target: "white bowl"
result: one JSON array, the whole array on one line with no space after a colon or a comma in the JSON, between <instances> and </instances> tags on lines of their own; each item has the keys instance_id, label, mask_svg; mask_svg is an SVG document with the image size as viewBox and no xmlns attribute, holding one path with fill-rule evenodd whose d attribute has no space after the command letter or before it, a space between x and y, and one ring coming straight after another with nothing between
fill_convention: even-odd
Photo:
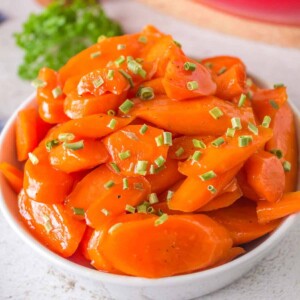
<instances>
[{"instance_id":1,"label":"white bowl","mask_svg":"<svg viewBox=\"0 0 300 300\"><path fill-rule=\"evenodd\" d=\"M33 236L21 220L18 212L17 197L4 178L0 175L0 208L5 218L16 233L31 247L38 253L54 264L72 273L78 274L95 282L95 285L103 287L103 293L113 299L132 300L147 299L156 300L160 299L175 300L182 300L195 298L215 291L231 283L245 274L252 268L276 246L282 239L293 225L296 217L294 214L290 216L271 234L251 243L246 254L224 265L208 270L186 275L156 279L149 279L118 275L111 274L100 272L90 267L88 263L80 255L67 259L63 258L49 250L33 237ZM9 120L2 132L0 140L0 161L5 161L17 165L15 145L15 124L17 112L25 107L32 106L34 95L32 95L22 104ZM300 128L299 120L300 114L293 106L295 114L298 128ZM300 135L298 131L298 145L300 140Z\"/></svg>"}]
</instances>

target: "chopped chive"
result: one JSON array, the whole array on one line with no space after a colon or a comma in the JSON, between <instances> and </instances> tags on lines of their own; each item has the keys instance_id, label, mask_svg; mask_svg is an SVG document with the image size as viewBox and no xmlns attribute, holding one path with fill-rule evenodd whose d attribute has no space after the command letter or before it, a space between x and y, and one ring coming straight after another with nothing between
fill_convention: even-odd
<instances>
[{"instance_id":1,"label":"chopped chive","mask_svg":"<svg viewBox=\"0 0 300 300\"><path fill-rule=\"evenodd\" d=\"M142 160L138 160L136 165L135 168L134 173L137 174L145 176L147 173L147 171L148 161Z\"/></svg>"},{"instance_id":2,"label":"chopped chive","mask_svg":"<svg viewBox=\"0 0 300 300\"><path fill-rule=\"evenodd\" d=\"M110 229L108 231L109 235L110 234L114 233L112 232L118 229L123 223L119 222L121 223L117 223L110 227Z\"/></svg>"},{"instance_id":3,"label":"chopped chive","mask_svg":"<svg viewBox=\"0 0 300 300\"><path fill-rule=\"evenodd\" d=\"M135 183L134 184L134 189L137 190L144 190L144 188L143 183L139 182Z\"/></svg>"},{"instance_id":4,"label":"chopped chive","mask_svg":"<svg viewBox=\"0 0 300 300\"><path fill-rule=\"evenodd\" d=\"M222 111L219 107L215 107L209 111L209 113L214 119L218 119L224 115Z\"/></svg>"},{"instance_id":5,"label":"chopped chive","mask_svg":"<svg viewBox=\"0 0 300 300\"><path fill-rule=\"evenodd\" d=\"M126 45L124 44L118 44L117 46L117 50L122 50L126 48Z\"/></svg>"},{"instance_id":6,"label":"chopped chive","mask_svg":"<svg viewBox=\"0 0 300 300\"><path fill-rule=\"evenodd\" d=\"M178 148L175 152L176 157L180 157L184 152L184 148L183 147L179 147L181 148Z\"/></svg>"},{"instance_id":7,"label":"chopped chive","mask_svg":"<svg viewBox=\"0 0 300 300\"><path fill-rule=\"evenodd\" d=\"M104 35L100 35L97 40L98 44L99 43L107 39L108 38Z\"/></svg>"},{"instance_id":8,"label":"chopped chive","mask_svg":"<svg viewBox=\"0 0 300 300\"><path fill-rule=\"evenodd\" d=\"M281 149L271 149L269 152L273 154L279 159L281 159L283 157L283 153Z\"/></svg>"},{"instance_id":9,"label":"chopped chive","mask_svg":"<svg viewBox=\"0 0 300 300\"><path fill-rule=\"evenodd\" d=\"M133 81L131 76L123 70L121 69L117 70L120 72L118 73L121 73L124 78L129 82L130 87L133 87L134 86Z\"/></svg>"},{"instance_id":10,"label":"chopped chive","mask_svg":"<svg viewBox=\"0 0 300 300\"><path fill-rule=\"evenodd\" d=\"M238 130L242 129L241 121L240 118L235 118L235 117L231 119L232 128L234 129L238 129Z\"/></svg>"},{"instance_id":11,"label":"chopped chive","mask_svg":"<svg viewBox=\"0 0 300 300\"><path fill-rule=\"evenodd\" d=\"M104 188L107 189L109 189L115 185L115 182L112 180L107 181L104 185Z\"/></svg>"},{"instance_id":12,"label":"chopped chive","mask_svg":"<svg viewBox=\"0 0 300 300\"><path fill-rule=\"evenodd\" d=\"M196 70L196 64L195 64L191 62L185 62L183 66L184 70L188 71L192 71Z\"/></svg>"},{"instance_id":13,"label":"chopped chive","mask_svg":"<svg viewBox=\"0 0 300 300\"><path fill-rule=\"evenodd\" d=\"M129 99L125 100L119 107L119 110L124 113L128 113L132 108L134 105L134 103L130 100Z\"/></svg>"},{"instance_id":14,"label":"chopped chive","mask_svg":"<svg viewBox=\"0 0 300 300\"><path fill-rule=\"evenodd\" d=\"M178 47L181 48L182 47L181 43L177 42L179 41L173 40L174 44Z\"/></svg>"},{"instance_id":15,"label":"chopped chive","mask_svg":"<svg viewBox=\"0 0 300 300\"><path fill-rule=\"evenodd\" d=\"M192 142L194 147L196 148L200 148L204 149L206 148L206 144L202 141L197 139L193 139Z\"/></svg>"},{"instance_id":16,"label":"chopped chive","mask_svg":"<svg viewBox=\"0 0 300 300\"><path fill-rule=\"evenodd\" d=\"M115 129L117 122L115 119L111 119L108 125L106 126L109 128L113 130L114 129Z\"/></svg>"},{"instance_id":17,"label":"chopped chive","mask_svg":"<svg viewBox=\"0 0 300 300\"><path fill-rule=\"evenodd\" d=\"M243 136L239 136L238 139L238 146L241 147L245 147L249 145L252 141L253 140L252 136L249 136L245 135Z\"/></svg>"},{"instance_id":18,"label":"chopped chive","mask_svg":"<svg viewBox=\"0 0 300 300\"><path fill-rule=\"evenodd\" d=\"M163 145L163 137L164 136L160 135L156 137L155 136L155 141L157 146L159 147Z\"/></svg>"},{"instance_id":19,"label":"chopped chive","mask_svg":"<svg viewBox=\"0 0 300 300\"><path fill-rule=\"evenodd\" d=\"M220 75L226 72L227 70L227 69L225 66L221 68L220 69L217 74Z\"/></svg>"},{"instance_id":20,"label":"chopped chive","mask_svg":"<svg viewBox=\"0 0 300 300\"><path fill-rule=\"evenodd\" d=\"M28 154L29 161L30 160L33 165L37 165L39 162L39 161L38 157L34 154L30 152Z\"/></svg>"},{"instance_id":21,"label":"chopped chive","mask_svg":"<svg viewBox=\"0 0 300 300\"><path fill-rule=\"evenodd\" d=\"M276 83L275 85L274 83L274 88L277 88L284 87L284 84L282 83Z\"/></svg>"},{"instance_id":22,"label":"chopped chive","mask_svg":"<svg viewBox=\"0 0 300 300\"><path fill-rule=\"evenodd\" d=\"M47 141L45 145L47 151L50 152L52 148L53 148L59 145L59 141L56 139L48 141Z\"/></svg>"},{"instance_id":23,"label":"chopped chive","mask_svg":"<svg viewBox=\"0 0 300 300\"><path fill-rule=\"evenodd\" d=\"M195 151L192 156L192 160L194 161L198 161L200 158L202 154L202 152L200 151Z\"/></svg>"},{"instance_id":24,"label":"chopped chive","mask_svg":"<svg viewBox=\"0 0 300 300\"><path fill-rule=\"evenodd\" d=\"M284 161L282 165L283 165L283 168L285 172L290 172L291 170L292 165L291 164L289 161Z\"/></svg>"},{"instance_id":25,"label":"chopped chive","mask_svg":"<svg viewBox=\"0 0 300 300\"><path fill-rule=\"evenodd\" d=\"M156 161L154 161L157 166L160 167L164 165L166 161L164 157L163 156L159 156L159 157L154 160Z\"/></svg>"},{"instance_id":26,"label":"chopped chive","mask_svg":"<svg viewBox=\"0 0 300 300\"><path fill-rule=\"evenodd\" d=\"M121 64L125 62L125 57L126 56L122 55L120 57L115 60L115 63L119 68Z\"/></svg>"},{"instance_id":27,"label":"chopped chive","mask_svg":"<svg viewBox=\"0 0 300 300\"><path fill-rule=\"evenodd\" d=\"M139 75L143 78L145 78L147 74L145 70L144 71L141 65L142 64L139 64L136 60L132 59L133 60L128 60L127 62L127 66L130 71L134 74L138 74Z\"/></svg>"},{"instance_id":28,"label":"chopped chive","mask_svg":"<svg viewBox=\"0 0 300 300\"><path fill-rule=\"evenodd\" d=\"M162 216L164 214L162 210L160 209L158 209L157 215L160 216Z\"/></svg>"},{"instance_id":29,"label":"chopped chive","mask_svg":"<svg viewBox=\"0 0 300 300\"><path fill-rule=\"evenodd\" d=\"M146 77L147 73L144 69L140 68L138 71L138 75L140 75L144 80Z\"/></svg>"},{"instance_id":30,"label":"chopped chive","mask_svg":"<svg viewBox=\"0 0 300 300\"><path fill-rule=\"evenodd\" d=\"M68 149L76 151L77 150L83 149L84 147L84 142L85 141L81 140L80 141L72 143L63 142L65 143L63 143L63 147Z\"/></svg>"},{"instance_id":31,"label":"chopped chive","mask_svg":"<svg viewBox=\"0 0 300 300\"><path fill-rule=\"evenodd\" d=\"M83 208L79 208L73 207L73 211L75 215L84 216L85 214L85 212Z\"/></svg>"},{"instance_id":32,"label":"chopped chive","mask_svg":"<svg viewBox=\"0 0 300 300\"><path fill-rule=\"evenodd\" d=\"M99 57L101 55L101 51L97 51L95 52L90 54L90 57L93 59Z\"/></svg>"},{"instance_id":33,"label":"chopped chive","mask_svg":"<svg viewBox=\"0 0 300 300\"><path fill-rule=\"evenodd\" d=\"M147 209L147 213L150 214L154 214L155 213L155 209L151 206L150 205Z\"/></svg>"},{"instance_id":34,"label":"chopped chive","mask_svg":"<svg viewBox=\"0 0 300 300\"><path fill-rule=\"evenodd\" d=\"M151 164L149 169L149 173L152 175L156 173L155 170L155 166L152 164Z\"/></svg>"},{"instance_id":35,"label":"chopped chive","mask_svg":"<svg viewBox=\"0 0 300 300\"><path fill-rule=\"evenodd\" d=\"M247 98L251 100L253 97L253 92L249 90L246 94Z\"/></svg>"},{"instance_id":36,"label":"chopped chive","mask_svg":"<svg viewBox=\"0 0 300 300\"><path fill-rule=\"evenodd\" d=\"M145 124L143 124L140 129L140 131L139 129L140 134L144 135L148 129L148 126Z\"/></svg>"},{"instance_id":37,"label":"chopped chive","mask_svg":"<svg viewBox=\"0 0 300 300\"><path fill-rule=\"evenodd\" d=\"M174 192L170 190L169 189L167 195L166 200L169 201L171 200L174 194Z\"/></svg>"},{"instance_id":38,"label":"chopped chive","mask_svg":"<svg viewBox=\"0 0 300 300\"><path fill-rule=\"evenodd\" d=\"M73 141L75 139L75 135L72 133L60 133L58 136L58 140L62 142L66 142Z\"/></svg>"},{"instance_id":39,"label":"chopped chive","mask_svg":"<svg viewBox=\"0 0 300 300\"><path fill-rule=\"evenodd\" d=\"M129 187L128 179L127 178L123 178L122 183L123 181L123 190L127 190Z\"/></svg>"},{"instance_id":40,"label":"chopped chive","mask_svg":"<svg viewBox=\"0 0 300 300\"><path fill-rule=\"evenodd\" d=\"M198 89L199 86L197 81L190 81L188 82L187 83L187 89L191 91Z\"/></svg>"},{"instance_id":41,"label":"chopped chive","mask_svg":"<svg viewBox=\"0 0 300 300\"><path fill-rule=\"evenodd\" d=\"M216 177L217 176L215 172L212 170L210 171L209 171L199 176L202 181L207 181Z\"/></svg>"},{"instance_id":42,"label":"chopped chive","mask_svg":"<svg viewBox=\"0 0 300 300\"><path fill-rule=\"evenodd\" d=\"M279 106L275 100L271 99L269 102L272 107L276 110L280 109L279 108Z\"/></svg>"},{"instance_id":43,"label":"chopped chive","mask_svg":"<svg viewBox=\"0 0 300 300\"><path fill-rule=\"evenodd\" d=\"M170 132L163 132L164 145L167 145L172 146L173 142L172 144L172 133Z\"/></svg>"},{"instance_id":44,"label":"chopped chive","mask_svg":"<svg viewBox=\"0 0 300 300\"><path fill-rule=\"evenodd\" d=\"M116 114L117 113L113 110L108 110L107 113L107 115L111 116L115 116Z\"/></svg>"},{"instance_id":45,"label":"chopped chive","mask_svg":"<svg viewBox=\"0 0 300 300\"><path fill-rule=\"evenodd\" d=\"M47 82L43 80L37 78L35 79L31 82L31 83L33 87L38 88L43 88L47 86Z\"/></svg>"},{"instance_id":46,"label":"chopped chive","mask_svg":"<svg viewBox=\"0 0 300 300\"><path fill-rule=\"evenodd\" d=\"M108 80L113 80L114 78L114 70L108 70L107 77Z\"/></svg>"},{"instance_id":47,"label":"chopped chive","mask_svg":"<svg viewBox=\"0 0 300 300\"><path fill-rule=\"evenodd\" d=\"M148 199L150 204L154 204L159 202L158 198L156 193L152 193L148 195Z\"/></svg>"},{"instance_id":48,"label":"chopped chive","mask_svg":"<svg viewBox=\"0 0 300 300\"><path fill-rule=\"evenodd\" d=\"M245 94L241 94L238 104L238 107L242 107L245 103L246 99L246 95Z\"/></svg>"},{"instance_id":49,"label":"chopped chive","mask_svg":"<svg viewBox=\"0 0 300 300\"><path fill-rule=\"evenodd\" d=\"M248 125L249 132L250 130L253 134L258 135L258 127L253 124L254 123L249 122Z\"/></svg>"},{"instance_id":50,"label":"chopped chive","mask_svg":"<svg viewBox=\"0 0 300 300\"><path fill-rule=\"evenodd\" d=\"M253 82L251 78L247 78L246 80L246 84L249 88L250 87L253 85Z\"/></svg>"},{"instance_id":51,"label":"chopped chive","mask_svg":"<svg viewBox=\"0 0 300 300\"><path fill-rule=\"evenodd\" d=\"M127 151L122 152L121 151L118 155L121 160L124 160L130 157L131 155L130 150L125 150Z\"/></svg>"},{"instance_id":52,"label":"chopped chive","mask_svg":"<svg viewBox=\"0 0 300 300\"><path fill-rule=\"evenodd\" d=\"M129 212L130 213L135 213L136 210L135 207L132 206L127 204L125 207L125 211Z\"/></svg>"},{"instance_id":53,"label":"chopped chive","mask_svg":"<svg viewBox=\"0 0 300 300\"><path fill-rule=\"evenodd\" d=\"M120 169L116 163L112 162L111 161L110 165L116 173L120 173Z\"/></svg>"},{"instance_id":54,"label":"chopped chive","mask_svg":"<svg viewBox=\"0 0 300 300\"><path fill-rule=\"evenodd\" d=\"M138 38L138 42L146 44L148 40L146 36L141 36Z\"/></svg>"},{"instance_id":55,"label":"chopped chive","mask_svg":"<svg viewBox=\"0 0 300 300\"><path fill-rule=\"evenodd\" d=\"M224 138L220 137L211 142L211 145L217 148L221 146L221 145L225 143L225 142Z\"/></svg>"},{"instance_id":56,"label":"chopped chive","mask_svg":"<svg viewBox=\"0 0 300 300\"><path fill-rule=\"evenodd\" d=\"M209 191L213 194L214 194L218 191L217 190L213 185L208 185L207 190L208 188L208 192Z\"/></svg>"},{"instance_id":57,"label":"chopped chive","mask_svg":"<svg viewBox=\"0 0 300 300\"><path fill-rule=\"evenodd\" d=\"M263 120L262 125L263 127L268 128L269 128L269 126L271 122L271 117L266 115Z\"/></svg>"},{"instance_id":58,"label":"chopped chive","mask_svg":"<svg viewBox=\"0 0 300 300\"><path fill-rule=\"evenodd\" d=\"M233 128L227 128L226 135L228 137L234 137L235 133L235 129Z\"/></svg>"},{"instance_id":59,"label":"chopped chive","mask_svg":"<svg viewBox=\"0 0 300 300\"><path fill-rule=\"evenodd\" d=\"M154 98L155 96L153 89L154 88L148 87L143 87L139 89L138 93L141 100L150 100Z\"/></svg>"},{"instance_id":60,"label":"chopped chive","mask_svg":"<svg viewBox=\"0 0 300 300\"><path fill-rule=\"evenodd\" d=\"M158 218L155 220L154 225L157 226L161 225L167 221L168 219L168 215L165 213L163 214Z\"/></svg>"},{"instance_id":61,"label":"chopped chive","mask_svg":"<svg viewBox=\"0 0 300 300\"><path fill-rule=\"evenodd\" d=\"M147 210L150 205L148 202L145 202L137 206L137 212L140 213L147 213Z\"/></svg>"},{"instance_id":62,"label":"chopped chive","mask_svg":"<svg viewBox=\"0 0 300 300\"><path fill-rule=\"evenodd\" d=\"M105 216L109 216L110 212L106 209L104 208L102 209L101 210L101 211Z\"/></svg>"},{"instance_id":63,"label":"chopped chive","mask_svg":"<svg viewBox=\"0 0 300 300\"><path fill-rule=\"evenodd\" d=\"M209 62L207 62L204 64L207 68L212 69L213 67L213 63Z\"/></svg>"},{"instance_id":64,"label":"chopped chive","mask_svg":"<svg viewBox=\"0 0 300 300\"><path fill-rule=\"evenodd\" d=\"M57 87L53 89L52 92L53 97L56 99L61 95L62 95L62 91L61 87Z\"/></svg>"}]
</instances>

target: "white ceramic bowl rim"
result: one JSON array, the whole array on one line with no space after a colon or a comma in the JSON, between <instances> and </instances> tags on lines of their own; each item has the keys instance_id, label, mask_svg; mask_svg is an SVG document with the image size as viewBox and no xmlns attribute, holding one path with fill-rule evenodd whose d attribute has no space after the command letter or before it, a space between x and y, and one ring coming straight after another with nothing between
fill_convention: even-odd
<instances>
[{"instance_id":1,"label":"white ceramic bowl rim","mask_svg":"<svg viewBox=\"0 0 300 300\"><path fill-rule=\"evenodd\" d=\"M282 223L267 239L250 251L232 261L220 266L211 269L188 274L156 279L151 279L106 273L82 266L62 257L48 249L39 242L28 232L17 224L14 220L4 199L2 186L0 184L0 209L5 218L14 231L31 247L36 250L39 254L58 266L72 272L90 279L99 280L103 282L129 286L156 286L154 287L166 286L172 284L188 282L192 279L195 280L204 278L209 275L212 276L222 271L226 272L239 265L252 260L252 258L267 251L270 246L277 241L282 239L283 237L296 221L296 215L292 215L286 218ZM30 104L36 96L33 94L20 106L7 122L0 136L0 145L2 145L6 135L11 127L14 123L18 112ZM296 115L300 116L300 113L295 106L290 103Z\"/></svg>"}]
</instances>

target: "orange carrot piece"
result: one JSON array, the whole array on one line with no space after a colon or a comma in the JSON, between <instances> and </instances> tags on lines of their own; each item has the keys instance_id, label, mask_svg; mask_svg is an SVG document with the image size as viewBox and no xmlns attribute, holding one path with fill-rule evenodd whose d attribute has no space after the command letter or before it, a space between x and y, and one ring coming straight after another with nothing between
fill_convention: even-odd
<instances>
[{"instance_id":1,"label":"orange carrot piece","mask_svg":"<svg viewBox=\"0 0 300 300\"><path fill-rule=\"evenodd\" d=\"M23 184L23 179L24 175L23 172L18 169L9 163L3 162L1 163L0 164L0 171L6 179L15 192L18 193L21 191Z\"/></svg>"},{"instance_id":2,"label":"orange carrot piece","mask_svg":"<svg viewBox=\"0 0 300 300\"><path fill-rule=\"evenodd\" d=\"M129 91L128 97L130 98L137 97L138 95L139 90L143 87L147 87L152 88L153 91L155 96L162 95L166 95L164 87L162 83L162 78L155 78L148 81L146 81L135 87Z\"/></svg>"},{"instance_id":3,"label":"orange carrot piece","mask_svg":"<svg viewBox=\"0 0 300 300\"><path fill-rule=\"evenodd\" d=\"M264 225L258 223L258 219L256 213L256 204L253 202L245 199L241 199L229 207L209 212L206 214L222 225L229 231L233 240L234 245L238 245L247 243L260 237L272 231L279 226L281 221L277 220ZM268 203L273 204L269 202L265 201L264 202Z\"/></svg>"},{"instance_id":4,"label":"orange carrot piece","mask_svg":"<svg viewBox=\"0 0 300 300\"><path fill-rule=\"evenodd\" d=\"M42 101L39 106L39 114L42 120L48 123L53 124L61 123L65 122L69 120L68 116L64 113L64 101L58 100L56 101Z\"/></svg>"},{"instance_id":5,"label":"orange carrot piece","mask_svg":"<svg viewBox=\"0 0 300 300\"><path fill-rule=\"evenodd\" d=\"M257 214L259 223L266 223L270 224L276 220L287 216L291 214L296 213L300 211L300 191L296 192L292 192L284 194L280 201L276 202L259 201L257 204Z\"/></svg>"},{"instance_id":6,"label":"orange carrot piece","mask_svg":"<svg viewBox=\"0 0 300 300\"><path fill-rule=\"evenodd\" d=\"M154 99L149 101L143 101L135 100L135 106L130 113L140 118L152 123L161 128L174 132L186 135L220 135L224 133L228 127L231 127L231 118L238 117L241 119L242 124L246 124L249 122L255 122L253 113L251 107L246 107L238 108L233 104L214 97L204 97L200 99L196 99L187 101L174 101L165 96L159 96ZM209 111L216 107L220 108L224 114L220 119L215 119L210 115Z\"/></svg>"},{"instance_id":7,"label":"orange carrot piece","mask_svg":"<svg viewBox=\"0 0 300 300\"><path fill-rule=\"evenodd\" d=\"M66 148L63 143L51 149L49 156L50 162L54 168L63 172L68 173L76 172L87 169L90 169L107 161L109 157L108 153L105 147L101 141L93 140L83 140L83 149L74 150Z\"/></svg>"},{"instance_id":8,"label":"orange carrot piece","mask_svg":"<svg viewBox=\"0 0 300 300\"><path fill-rule=\"evenodd\" d=\"M156 171L161 165L155 161L160 158L165 161L166 159L169 146L163 144L158 147L155 138L160 137L163 139L163 130L150 126L148 126L147 132L144 134L140 133L141 126L137 125L128 125L121 130L113 133L104 139L104 143L112 158L112 161L117 164L121 171L121 174L129 176L145 175L149 173L152 164ZM144 169L139 173L136 165L138 161L144 161L146 165ZM126 151L126 157L121 157Z\"/></svg>"},{"instance_id":9,"label":"orange carrot piece","mask_svg":"<svg viewBox=\"0 0 300 300\"><path fill-rule=\"evenodd\" d=\"M248 182L250 186L258 196L259 196L260 200L266 200L272 202L276 202L282 198L284 192L285 184L285 177L284 170L280 161L276 156L268 152L264 151L259 151L251 156L247 161L245 165L245 170Z\"/></svg>"},{"instance_id":10,"label":"orange carrot piece","mask_svg":"<svg viewBox=\"0 0 300 300\"><path fill-rule=\"evenodd\" d=\"M86 260L91 261L91 259L88 252L88 245L94 232L94 229L88 226L87 226L83 236L80 243L79 247L80 251L85 258Z\"/></svg>"},{"instance_id":11,"label":"orange carrot piece","mask_svg":"<svg viewBox=\"0 0 300 300\"><path fill-rule=\"evenodd\" d=\"M66 212L64 206L59 204L54 205L36 202L28 198L24 192L20 192L18 203L19 205L19 211L25 222L29 227L35 237L45 246L64 257L70 257L75 252L78 247L86 228L86 224L73 218L70 214Z\"/></svg>"},{"instance_id":12,"label":"orange carrot piece","mask_svg":"<svg viewBox=\"0 0 300 300\"><path fill-rule=\"evenodd\" d=\"M180 274L206 268L216 263L231 247L232 241L227 231L211 219L204 215L193 215L175 216L169 216L168 220L159 226L155 226L156 217L148 218L144 220L122 223L114 228L107 234L102 243L102 251L115 268L129 275L152 278L158 278ZM193 239L189 238L193 235ZM135 243L138 239L139 243Z\"/></svg>"},{"instance_id":13,"label":"orange carrot piece","mask_svg":"<svg viewBox=\"0 0 300 300\"><path fill-rule=\"evenodd\" d=\"M20 111L17 116L16 125L16 144L18 160L23 161L28 158L28 153L34 150L38 144L37 125L37 113L35 108L25 109Z\"/></svg>"},{"instance_id":14,"label":"orange carrot piece","mask_svg":"<svg viewBox=\"0 0 300 300\"><path fill-rule=\"evenodd\" d=\"M260 199L259 197L252 188L249 184L247 180L247 176L244 166L237 174L236 178L241 189L244 197L251 200L256 201L257 201Z\"/></svg>"},{"instance_id":15,"label":"orange carrot piece","mask_svg":"<svg viewBox=\"0 0 300 300\"><path fill-rule=\"evenodd\" d=\"M246 253L245 249L244 249L241 247L233 247L225 254L223 258L214 265L213 268L223 265Z\"/></svg>"}]
</instances>

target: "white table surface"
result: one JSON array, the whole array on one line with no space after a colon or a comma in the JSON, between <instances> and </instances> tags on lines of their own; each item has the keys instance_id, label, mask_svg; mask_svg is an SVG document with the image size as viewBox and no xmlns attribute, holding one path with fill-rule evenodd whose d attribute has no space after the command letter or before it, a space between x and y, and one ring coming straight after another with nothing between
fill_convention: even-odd
<instances>
[{"instance_id":1,"label":"white table surface","mask_svg":"<svg viewBox=\"0 0 300 300\"><path fill-rule=\"evenodd\" d=\"M251 72L273 83L283 82L287 85L291 101L300 108L300 51L295 49L286 49L244 40L197 28L191 25L178 21L132 1L111 0L104 3L108 13L122 23L126 32L135 32L148 23L154 24L163 31L173 34L176 40L180 41L189 55L208 56L219 54L227 54L236 55L242 58ZM58 269L42 259L17 237L0 214L0 299L57 299L110 299L105 297L102 290L85 279L73 275ZM268 257L245 276L233 284L213 294L200 298L206 300L231 300L235 299L252 300L287 299L292 300L300 299L300 218L278 248ZM7 118L13 111L33 90L29 83L20 80L16 74L16 69L21 60L22 54L15 46L11 34L20 29L20 25L26 18L29 12L40 10L31 0L0 0L0 10L4 12L9 16L9 20L0 26L0 118Z\"/></svg>"}]
</instances>

